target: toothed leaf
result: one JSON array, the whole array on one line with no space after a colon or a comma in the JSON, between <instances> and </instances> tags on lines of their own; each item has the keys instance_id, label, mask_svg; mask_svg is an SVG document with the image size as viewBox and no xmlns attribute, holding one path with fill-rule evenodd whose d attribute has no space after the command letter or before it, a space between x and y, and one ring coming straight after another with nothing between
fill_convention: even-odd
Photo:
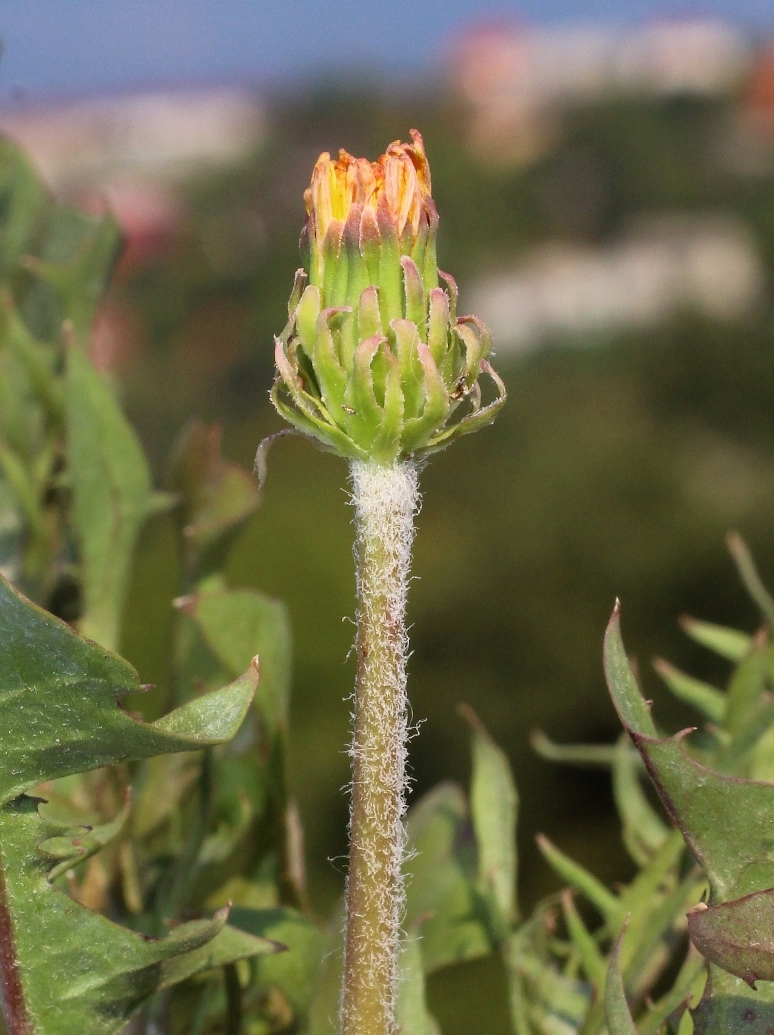
<instances>
[{"instance_id":1,"label":"toothed leaf","mask_svg":"<svg viewBox=\"0 0 774 1035\"><path fill-rule=\"evenodd\" d=\"M508 760L478 719L469 708L465 712L473 732L471 796L471 811L478 849L478 874L480 887L492 910L494 927L504 937L515 921L517 912L516 895L517 862L515 842L518 805L518 796Z\"/></svg>"},{"instance_id":2,"label":"toothed leaf","mask_svg":"<svg viewBox=\"0 0 774 1035\"><path fill-rule=\"evenodd\" d=\"M10 1029L30 1035L114 1035L149 995L204 969L275 948L272 943L243 937L224 927L226 915L178 927L168 938L153 942L82 906L51 885L52 858L66 858L69 847L78 848L76 836L63 837L62 826L25 793L39 783L119 761L198 749L231 739L241 725L257 686L257 672L252 668L230 686L197 699L151 725L134 719L120 707L120 697L140 691L137 674L126 661L74 633L67 625L28 602L0 576L0 640L3 644L3 665L0 671L0 992ZM91 841L103 842L112 833L109 829L90 832Z\"/></svg>"}]
</instances>

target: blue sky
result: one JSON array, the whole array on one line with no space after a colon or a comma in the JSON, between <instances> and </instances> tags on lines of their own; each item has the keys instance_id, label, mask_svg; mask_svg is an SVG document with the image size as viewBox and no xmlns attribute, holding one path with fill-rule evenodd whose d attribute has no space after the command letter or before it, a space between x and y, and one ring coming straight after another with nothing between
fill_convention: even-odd
<instances>
[{"instance_id":1,"label":"blue sky","mask_svg":"<svg viewBox=\"0 0 774 1035\"><path fill-rule=\"evenodd\" d=\"M655 0L522 0L517 4L479 0L309 0L23 0L0 0L0 35L5 48L0 66L0 103L19 93L32 99L60 94L81 94L136 85L230 80L285 81L366 65L396 72L432 67L450 34L475 18L500 17L539 22L576 20L635 21L655 14L715 12L757 29L774 29L773 0Z\"/></svg>"}]
</instances>

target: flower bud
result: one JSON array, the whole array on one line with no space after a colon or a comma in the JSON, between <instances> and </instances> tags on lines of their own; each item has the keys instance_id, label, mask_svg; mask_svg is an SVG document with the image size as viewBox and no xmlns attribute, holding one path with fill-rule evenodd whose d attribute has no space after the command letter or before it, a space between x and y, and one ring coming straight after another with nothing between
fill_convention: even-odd
<instances>
[{"instance_id":1,"label":"flower bud","mask_svg":"<svg viewBox=\"0 0 774 1035\"><path fill-rule=\"evenodd\" d=\"M431 194L430 171L420 133L411 130L412 143L393 142L376 163L341 152L337 161L324 152L314 168L311 185L305 194L307 217L301 240L306 265L298 271L288 308L289 322L274 344L278 375L271 393L274 406L289 422L333 452L351 458L387 464L442 449L454 438L492 422L505 400L505 386L486 360L492 345L488 329L476 316L457 316L457 287L452 277L438 271L436 259L437 213ZM494 380L499 397L483 408L478 378L482 369Z\"/></svg>"}]
</instances>

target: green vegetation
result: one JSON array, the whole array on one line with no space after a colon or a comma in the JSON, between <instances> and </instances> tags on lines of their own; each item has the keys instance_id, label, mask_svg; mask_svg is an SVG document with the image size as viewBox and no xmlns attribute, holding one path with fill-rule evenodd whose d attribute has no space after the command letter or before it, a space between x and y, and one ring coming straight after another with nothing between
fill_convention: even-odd
<instances>
[{"instance_id":1,"label":"green vegetation","mask_svg":"<svg viewBox=\"0 0 774 1035\"><path fill-rule=\"evenodd\" d=\"M440 242L441 264L472 273L551 235L600 237L645 208L729 206L749 218L770 269L774 253L771 180L737 182L702 158L726 112L715 105L625 106L577 114L552 154L530 170L489 173L463 151L449 110L322 96L277 106L274 135L253 164L214 183L190 184L191 224L170 255L112 287L111 303L132 308L145 348L121 391L140 438L122 414L113 386L88 363L83 345L117 247L115 226L52 203L15 149L5 144L0 168L2 190L0 388L0 560L29 603L3 582L0 610L6 659L0 677L1 872L26 1020L3 990L10 1035L116 1031L137 1007L136 1033L335 1033L340 960L339 871L324 860L344 852L347 693L353 578L343 468L298 442L275 446L263 503L246 470L262 433L277 429L264 393L271 381L270 336L282 324L304 177L318 150L340 143L362 154L419 122L434 162L434 193L447 213ZM774 337L768 298L742 327L709 326L688 315L648 336L628 335L579 352L558 345L524 360L499 361L513 401L481 444L466 442L432 460L424 475L413 597L412 705L423 734L412 746L411 874L398 1009L404 1035L584 1032L611 1034L690 1031L685 998L700 995L706 966L685 931L711 962L712 992L696 1014L697 1033L766 1032L771 1026L770 886L769 787L740 781L771 779L771 601L738 538L731 545L752 599L733 589L721 545L728 525L741 526L765 574L772 570ZM651 719L612 623L605 654L610 691L691 851L644 786L642 766L603 693L598 643L616 591L623 597L627 645L675 659L658 665L675 703L643 660L637 677L655 703ZM579 149L608 173L599 216L580 224L540 194L571 174ZM707 725L686 742L659 733L696 723L698 707ZM686 622L687 642L672 628L672 616L687 609L709 620ZM225 421L222 448L217 427L184 423L192 413ZM37 605L89 631L91 645ZM723 628L761 620L753 637ZM712 800L691 783L699 765ZM291 706L290 627L296 645ZM603 740L605 748L558 745ZM261 656L258 688L249 663ZM580 773L554 763L588 763ZM710 908L694 909L709 888Z\"/></svg>"},{"instance_id":2,"label":"green vegetation","mask_svg":"<svg viewBox=\"0 0 774 1035\"><path fill-rule=\"evenodd\" d=\"M414 713L428 720L411 751L418 792L447 777L467 778L465 731L453 708L467 701L501 737L522 786L523 890L529 902L548 888L532 835L544 828L617 880L629 873L616 830L607 782L596 774L572 778L536 761L526 738L534 726L565 738L615 737L615 720L604 693L597 644L615 592L625 601L633 649L670 655L710 677L716 670L681 640L673 615L707 606L716 621L731 621L748 606L732 586L722 543L727 527L740 526L766 571L774 570L771 528L774 419L768 387L774 375L774 335L769 298L742 326L711 325L687 313L668 326L618 336L582 350L560 344L523 359L494 355L513 400L487 435L486 450L467 443L435 458L425 474L409 616L416 629L411 670ZM632 102L572 112L553 151L531 168L490 170L464 147L462 113L439 100L345 94L332 87L274 103L269 137L251 165L189 188L190 224L174 251L113 290L141 322L144 354L125 386L125 402L161 478L172 440L191 414L224 421L227 455L250 466L258 439L279 427L265 394L273 376L270 342L285 320L284 300L299 259L296 245L308 170L322 149L376 156L384 143L420 125L432 160L434 193L442 212L439 261L459 278L463 311L470 277L511 258L518 248L550 239L600 240L641 212L669 209L730 210L747 219L770 270L774 270L774 206L771 176L741 181L722 169L714 149L732 111L730 102ZM341 701L354 673L343 665L353 633L340 617L352 614L349 510L342 505L343 467L290 441L276 446L265 504L250 522L228 567L234 585L262 587L288 603L295 635L294 742L315 778L297 781L310 847L312 887L331 904L342 884L338 868L320 861L344 853L346 760L336 752L347 736L348 708ZM132 658L158 681L158 663L139 653ZM663 693L643 663L649 697ZM304 486L304 507L297 507L297 486Z\"/></svg>"}]
</instances>

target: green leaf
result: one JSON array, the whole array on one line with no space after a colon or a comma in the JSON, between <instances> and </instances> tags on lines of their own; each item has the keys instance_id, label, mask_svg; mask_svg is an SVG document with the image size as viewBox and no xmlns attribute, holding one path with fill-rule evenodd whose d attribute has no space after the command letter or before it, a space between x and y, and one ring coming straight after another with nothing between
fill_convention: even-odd
<instances>
[{"instance_id":1,"label":"green leaf","mask_svg":"<svg viewBox=\"0 0 774 1035\"><path fill-rule=\"evenodd\" d=\"M53 290L58 300L60 309L60 328L63 321L69 322L81 347L85 346L97 308L103 297L120 249L121 239L119 225L110 213L101 216L90 214L72 206L60 204L51 208L41 256L26 258L26 266Z\"/></svg>"},{"instance_id":2,"label":"green leaf","mask_svg":"<svg viewBox=\"0 0 774 1035\"><path fill-rule=\"evenodd\" d=\"M27 601L0 575L0 641L3 645L3 666L0 672L0 803L8 802L43 781L100 767L124 759L138 759L164 753L186 751L226 741L237 732L257 687L258 675L253 667L228 687L197 699L153 725L132 718L117 705L120 697L141 690L136 671L121 658L77 635L64 623Z\"/></svg>"},{"instance_id":3,"label":"green leaf","mask_svg":"<svg viewBox=\"0 0 774 1035\"><path fill-rule=\"evenodd\" d=\"M652 664L675 697L684 702L691 705L704 714L712 723L719 724L723 722L726 712L727 703L725 695L717 688L684 673L663 659L657 658Z\"/></svg>"},{"instance_id":4,"label":"green leaf","mask_svg":"<svg viewBox=\"0 0 774 1035\"><path fill-rule=\"evenodd\" d=\"M196 593L177 602L184 612L185 622L216 669L228 675L237 670L243 659L257 654L261 677L255 700L256 710L239 744L216 759L213 806L216 810L219 830L206 841L199 862L217 863L233 851L240 851L242 858L256 862L259 845L256 824L260 819L273 834L275 843L282 853L281 878L293 904L304 905L303 868L298 849L292 802L288 799L288 720L291 649L289 619L284 605L254 590L228 590L220 576L212 576L200 584ZM228 875L224 869L219 876L214 872L209 879L223 881ZM249 799L253 817L246 816L243 807Z\"/></svg>"},{"instance_id":5,"label":"green leaf","mask_svg":"<svg viewBox=\"0 0 774 1035\"><path fill-rule=\"evenodd\" d=\"M242 959L271 957L282 952L283 946L269 939L256 937L227 924L219 928L215 936L200 946L183 950L162 963L158 990L170 987L198 974L218 967L230 965ZM223 917L224 924L229 915L229 909L223 909L215 918ZM174 930L175 934L197 923L192 922ZM158 944L164 945L168 938Z\"/></svg>"},{"instance_id":6,"label":"green leaf","mask_svg":"<svg viewBox=\"0 0 774 1035\"><path fill-rule=\"evenodd\" d=\"M541 730L535 730L530 737L530 742L533 749L538 755L547 760L569 765L607 769L612 766L616 753L616 748L612 745L595 745L577 744L565 745L557 744L549 739Z\"/></svg>"},{"instance_id":7,"label":"green leaf","mask_svg":"<svg viewBox=\"0 0 774 1035\"><path fill-rule=\"evenodd\" d=\"M206 738L209 742L222 743L232 738L241 725L246 713L246 705L253 696L258 685L258 671L256 666L247 674L238 693L234 692L239 683L233 683L228 686L187 703L153 723L153 728L189 741L202 741ZM248 697L244 691L248 687L252 691Z\"/></svg>"},{"instance_id":8,"label":"green leaf","mask_svg":"<svg viewBox=\"0 0 774 1035\"><path fill-rule=\"evenodd\" d=\"M35 800L23 796L0 809L0 932L0 986L9 1029L34 1035L109 1035L118 1032L143 1001L156 991L220 963L275 950L274 944L230 933L225 926L227 910L211 921L197 921L177 927L171 935L159 941L148 940L86 909L50 885L46 875L50 862L34 848L51 830L38 814Z\"/></svg>"},{"instance_id":9,"label":"green leaf","mask_svg":"<svg viewBox=\"0 0 774 1035\"><path fill-rule=\"evenodd\" d=\"M343 942L344 904L342 899L334 911L326 927L325 936L325 943L321 965L318 971L308 1015L308 1035L340 1035L339 1009L343 970Z\"/></svg>"},{"instance_id":10,"label":"green leaf","mask_svg":"<svg viewBox=\"0 0 774 1035\"><path fill-rule=\"evenodd\" d=\"M757 750L760 740L768 735L774 723L774 701L766 689L766 684L761 681L758 707L750 709L742 724L734 730L732 736L723 738L711 759L716 770L738 776L751 777L751 770L757 769L762 756ZM765 751L767 746L765 741L760 750Z\"/></svg>"},{"instance_id":11,"label":"green leaf","mask_svg":"<svg viewBox=\"0 0 774 1035\"><path fill-rule=\"evenodd\" d=\"M151 481L147 463L138 439L123 415L112 391L104 379L77 348L70 347L67 359L66 391L67 425L73 498L73 517L81 555L84 602L84 613L81 623L82 633L112 650L117 646L121 613L128 584L133 553L141 526L152 507Z\"/></svg>"},{"instance_id":12,"label":"green leaf","mask_svg":"<svg viewBox=\"0 0 774 1035\"><path fill-rule=\"evenodd\" d=\"M504 959L510 987L511 1011L516 1035L532 1035L533 1031L543 1034L578 1031L588 1014L592 996L591 986L559 971L540 944L545 941L546 925L553 923L546 911L539 908L533 918L512 934L505 946Z\"/></svg>"},{"instance_id":13,"label":"green leaf","mask_svg":"<svg viewBox=\"0 0 774 1035\"><path fill-rule=\"evenodd\" d=\"M38 850L53 859L60 860L48 874L48 882L53 882L59 875L95 854L111 841L123 828L131 810L128 794L126 803L113 820L95 827L90 826L71 828L70 824L61 824L66 828L36 845ZM52 822L44 805L40 805L39 813L43 819ZM53 822L53 826L57 827L61 825Z\"/></svg>"},{"instance_id":14,"label":"green leaf","mask_svg":"<svg viewBox=\"0 0 774 1035\"><path fill-rule=\"evenodd\" d=\"M561 898L562 909L570 938L588 977L597 990L603 989L605 983L606 967L604 958L597 942L587 929L575 906L571 892L564 891Z\"/></svg>"},{"instance_id":15,"label":"green leaf","mask_svg":"<svg viewBox=\"0 0 774 1035\"><path fill-rule=\"evenodd\" d=\"M117 704L121 695L139 690L137 674L125 661L75 634L68 626L31 604L0 577L0 633L4 664L0 674L0 988L9 1029L34 1035L109 1035L118 1031L144 999L157 990L206 969L260 953L275 951L274 943L225 928L225 911L211 920L184 924L160 941L149 940L86 909L52 885L52 859L66 858L74 842L24 792L41 782L126 759L140 759L157 753L185 751L225 741L239 729L254 693L258 675L253 668L231 686L196 700L152 725L133 719ZM112 832L109 828L93 835L103 842Z\"/></svg>"},{"instance_id":16,"label":"green leaf","mask_svg":"<svg viewBox=\"0 0 774 1035\"><path fill-rule=\"evenodd\" d=\"M618 939L611 955L605 987L605 1014L608 1027L609 1035L640 1035L633 1021L626 997L620 963L621 947L623 934Z\"/></svg>"},{"instance_id":17,"label":"green leaf","mask_svg":"<svg viewBox=\"0 0 774 1035\"><path fill-rule=\"evenodd\" d=\"M733 662L738 662L748 653L752 640L750 636L737 630L702 621L685 615L681 620L680 624L683 631L695 641L713 651L722 657Z\"/></svg>"},{"instance_id":18,"label":"green leaf","mask_svg":"<svg viewBox=\"0 0 774 1035\"><path fill-rule=\"evenodd\" d=\"M754 750L750 759L749 772L744 774L749 778L757 781L774 782L774 729L768 728L764 733Z\"/></svg>"},{"instance_id":19,"label":"green leaf","mask_svg":"<svg viewBox=\"0 0 774 1035\"><path fill-rule=\"evenodd\" d=\"M758 993L751 993L748 986L740 979L727 973L711 964L710 973L702 1000L693 1013L694 1035L768 1035L774 1027L774 1004L771 1000L770 986L764 985Z\"/></svg>"},{"instance_id":20,"label":"green leaf","mask_svg":"<svg viewBox=\"0 0 774 1035\"><path fill-rule=\"evenodd\" d=\"M6 444L31 468L46 440L47 431L45 414L27 373L17 354L7 346L7 336L4 341L0 341L0 435ZM31 479L32 470L26 476Z\"/></svg>"},{"instance_id":21,"label":"green leaf","mask_svg":"<svg viewBox=\"0 0 774 1035\"><path fill-rule=\"evenodd\" d=\"M774 620L774 600L763 584L749 549L739 533L732 531L727 535L727 544L746 589L763 614L770 622Z\"/></svg>"},{"instance_id":22,"label":"green leaf","mask_svg":"<svg viewBox=\"0 0 774 1035\"><path fill-rule=\"evenodd\" d=\"M518 803L518 797L508 761L505 755L492 739L472 709L466 707L462 710L473 731L471 795L471 812L478 850L478 869L479 883L492 911L493 925L501 938L506 938L516 918L516 880L517 862L515 841Z\"/></svg>"},{"instance_id":23,"label":"green leaf","mask_svg":"<svg viewBox=\"0 0 774 1035\"><path fill-rule=\"evenodd\" d=\"M756 637L752 642L749 651L737 666L730 683L727 696L727 708L723 726L732 735L739 733L748 723L760 706L766 688L767 664L767 643L765 637Z\"/></svg>"},{"instance_id":24,"label":"green leaf","mask_svg":"<svg viewBox=\"0 0 774 1035\"><path fill-rule=\"evenodd\" d=\"M258 655L260 660L261 678L256 701L273 732L286 729L289 705L291 661L291 637L289 617L284 604L252 589L227 589L219 578L215 577L202 584L196 593L180 602L185 613L194 619L206 642L229 674L234 675L244 670L252 657Z\"/></svg>"},{"instance_id":25,"label":"green leaf","mask_svg":"<svg viewBox=\"0 0 774 1035\"><path fill-rule=\"evenodd\" d=\"M774 981L774 887L736 900L709 907L702 902L688 913L688 928L692 942L707 959L742 979L754 989L758 980Z\"/></svg>"},{"instance_id":26,"label":"green leaf","mask_svg":"<svg viewBox=\"0 0 774 1035\"><path fill-rule=\"evenodd\" d=\"M614 931L620 930L625 920L626 912L617 897L613 894L594 876L559 850L543 835L539 835L536 839L539 849L555 871L572 886L583 893L598 910Z\"/></svg>"},{"instance_id":27,"label":"green leaf","mask_svg":"<svg viewBox=\"0 0 774 1035\"><path fill-rule=\"evenodd\" d=\"M44 213L51 203L48 193L30 162L17 145L7 137L0 137L0 276L7 277L9 271L17 266L23 255L30 250Z\"/></svg>"},{"instance_id":28,"label":"green leaf","mask_svg":"<svg viewBox=\"0 0 774 1035\"><path fill-rule=\"evenodd\" d=\"M194 568L201 565L206 556L205 567L210 570L222 562L225 552L249 515L254 512L260 501L259 487L249 473L236 464L226 461L221 454L222 426L209 427L198 421L192 421L184 429L172 452L172 487L180 494L183 532L189 555L188 566Z\"/></svg>"},{"instance_id":29,"label":"green leaf","mask_svg":"<svg viewBox=\"0 0 774 1035\"><path fill-rule=\"evenodd\" d=\"M700 1000L706 983L706 962L700 953L691 947L672 988L657 1001L638 1022L639 1035L658 1035L667 1019L682 1007L696 1003Z\"/></svg>"},{"instance_id":30,"label":"green leaf","mask_svg":"<svg viewBox=\"0 0 774 1035\"><path fill-rule=\"evenodd\" d=\"M669 834L668 828L646 798L640 779L643 768L640 756L632 747L624 733L615 747L612 771L614 800L623 826L624 842L632 857L639 865L644 866L663 845Z\"/></svg>"},{"instance_id":31,"label":"green leaf","mask_svg":"<svg viewBox=\"0 0 774 1035\"><path fill-rule=\"evenodd\" d=\"M16 582L19 578L20 574L23 527L16 499L6 481L0 477L0 570Z\"/></svg>"},{"instance_id":32,"label":"green leaf","mask_svg":"<svg viewBox=\"0 0 774 1035\"><path fill-rule=\"evenodd\" d=\"M142 526L133 558L122 611L119 652L141 672L145 682L153 685L153 690L127 702L130 710L140 712L148 722L158 718L174 703L182 703L190 694L171 694L173 672L177 675L171 653L176 652L180 620L174 609L174 601L180 593L182 570L179 530L173 517L168 511L160 514L150 514ZM196 690L205 690L205 682L196 682ZM228 678L224 675L212 688L221 685Z\"/></svg>"},{"instance_id":33,"label":"green leaf","mask_svg":"<svg viewBox=\"0 0 774 1035\"><path fill-rule=\"evenodd\" d=\"M261 988L279 988L298 1017L304 1015L312 996L315 978L322 959L325 937L320 928L298 912L290 909L252 909L241 907L233 907L229 916L230 923L236 928L261 938L269 939L286 947L287 952L264 957L256 962L256 982Z\"/></svg>"},{"instance_id":34,"label":"green leaf","mask_svg":"<svg viewBox=\"0 0 774 1035\"><path fill-rule=\"evenodd\" d=\"M421 949L425 972L429 973L444 966L480 957L492 951L486 902L477 884L476 854L464 792L455 784L442 782L409 810L407 822L408 843L406 924L408 928L421 923Z\"/></svg>"},{"instance_id":35,"label":"green leaf","mask_svg":"<svg viewBox=\"0 0 774 1035\"><path fill-rule=\"evenodd\" d=\"M659 738L629 667L620 633L619 610L616 606L605 637L605 669L611 696L621 719L645 761L659 795L706 874L711 887L710 917L705 921L694 919L694 926L707 924L706 943L718 960L733 962L733 953L724 927L732 928L742 920L753 927L755 944L765 949L768 919L759 894L774 888L774 842L770 836L774 818L774 786L717 773L688 757L682 745L686 731L671 738ZM703 999L694 1015L696 1035L738 1035L742 1032L768 1033L774 1025L774 985L765 984L756 998L751 998L742 980L711 962L710 977ZM719 915L712 910L735 900L744 900L753 895L748 904L735 903L734 909ZM747 690L738 694L748 700Z\"/></svg>"},{"instance_id":36,"label":"green leaf","mask_svg":"<svg viewBox=\"0 0 774 1035\"><path fill-rule=\"evenodd\" d=\"M201 759L195 755L177 753L169 755L160 755L146 760L140 767L133 786L133 801L131 824L133 838L140 840L147 837L160 827L173 813L200 775Z\"/></svg>"},{"instance_id":37,"label":"green leaf","mask_svg":"<svg viewBox=\"0 0 774 1035\"><path fill-rule=\"evenodd\" d=\"M686 912L696 904L702 895L706 893L706 883L691 874L666 893L661 888L649 904L641 900L639 914L633 917L632 940L627 939L624 948L625 971L628 985L634 995L646 994L669 963L674 953L676 940L684 925Z\"/></svg>"},{"instance_id":38,"label":"green leaf","mask_svg":"<svg viewBox=\"0 0 774 1035\"><path fill-rule=\"evenodd\" d=\"M0 337L6 341L25 371L30 384L40 401L44 403L51 418L56 419L57 425L64 414L63 386L60 378L56 376L54 369L56 356L52 349L34 338L18 312L10 292L5 289L0 293Z\"/></svg>"},{"instance_id":39,"label":"green leaf","mask_svg":"<svg viewBox=\"0 0 774 1035\"><path fill-rule=\"evenodd\" d=\"M657 790L667 810L680 827L686 840L709 878L714 900L720 902L774 886L774 843L770 837L774 821L774 785L755 783L713 772L687 756L682 745L686 731L666 740L658 738L648 709L629 667L620 633L619 612L616 608L608 628L605 641L605 666L609 689L620 718L646 762Z\"/></svg>"},{"instance_id":40,"label":"green leaf","mask_svg":"<svg viewBox=\"0 0 774 1035\"><path fill-rule=\"evenodd\" d=\"M43 517L41 501L28 466L20 456L0 439L0 473L13 492L17 504L21 510L33 535L39 532L41 528Z\"/></svg>"},{"instance_id":41,"label":"green leaf","mask_svg":"<svg viewBox=\"0 0 774 1035\"><path fill-rule=\"evenodd\" d=\"M396 1024L401 1035L440 1035L440 1031L436 1022L428 1010L425 995L425 983L420 936L416 930L410 930L402 939L399 967L399 978L396 1008Z\"/></svg>"},{"instance_id":42,"label":"green leaf","mask_svg":"<svg viewBox=\"0 0 774 1035\"><path fill-rule=\"evenodd\" d=\"M679 929L685 910L697 902L704 885L690 873L681 883L677 880L684 843L678 831L673 831L630 886L625 888L613 904L605 898L610 894L593 877L558 852L551 860L562 875L584 891L606 918L606 925L593 936L588 932L575 911L568 893L562 895L562 905L569 934L578 959L597 990L603 989L606 967L598 948L600 934L618 934L628 913L629 923L623 956L623 965L628 985L637 997L648 992L670 961L675 947L675 930ZM583 1031L595 1031L602 1022L601 1002L595 999ZM556 848L543 844L543 852L556 853Z\"/></svg>"},{"instance_id":43,"label":"green leaf","mask_svg":"<svg viewBox=\"0 0 774 1035\"><path fill-rule=\"evenodd\" d=\"M532 1035L532 1030L527 1017L528 1010L524 977L516 968L509 965L512 954L506 946L505 954L508 988L509 1010L513 1035Z\"/></svg>"}]
</instances>

